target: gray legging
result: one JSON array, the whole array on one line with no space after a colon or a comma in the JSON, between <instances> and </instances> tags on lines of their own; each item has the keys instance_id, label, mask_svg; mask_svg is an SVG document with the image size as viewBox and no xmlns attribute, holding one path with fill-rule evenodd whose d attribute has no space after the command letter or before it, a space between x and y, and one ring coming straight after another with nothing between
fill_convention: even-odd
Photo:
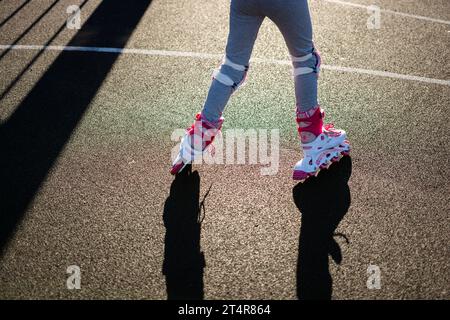
<instances>
[{"instance_id":1,"label":"gray legging","mask_svg":"<svg viewBox=\"0 0 450 320\"><path fill-rule=\"evenodd\" d=\"M296 104L298 111L307 111L317 105L317 79L320 63L320 56L314 48L312 38L312 28L307 0L231 0L229 33L225 57L220 69L216 71L202 112L204 118L213 123L218 121L231 95L245 79L253 47L260 27L265 17L270 18L277 26L283 35L291 57L294 69L294 75Z\"/></svg>"}]
</instances>

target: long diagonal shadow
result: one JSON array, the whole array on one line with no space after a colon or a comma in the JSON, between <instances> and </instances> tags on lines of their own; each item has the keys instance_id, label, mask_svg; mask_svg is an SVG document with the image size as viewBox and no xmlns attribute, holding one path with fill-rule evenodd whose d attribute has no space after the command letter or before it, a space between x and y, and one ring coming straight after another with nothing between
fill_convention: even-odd
<instances>
[{"instance_id":1,"label":"long diagonal shadow","mask_svg":"<svg viewBox=\"0 0 450 320\"><path fill-rule=\"evenodd\" d=\"M166 279L167 296L169 300L202 300L204 297L203 271L206 264L200 245L202 216L201 211L204 206L204 201L210 191L205 194L203 201L199 202L200 186L200 177L197 171L191 172L190 166L177 175L170 188L170 194L165 203L163 216L164 224L166 229L165 240L163 271Z\"/></svg>"},{"instance_id":2,"label":"long diagonal shadow","mask_svg":"<svg viewBox=\"0 0 450 320\"><path fill-rule=\"evenodd\" d=\"M117 58L118 54L104 54L72 52L62 52L19 105L11 116L0 128L0 255L3 255L7 243L60 153L64 147ZM124 47L135 28L151 3L151 0L137 0L133 1L102 1L80 30L69 43L70 46L101 46Z\"/></svg>"},{"instance_id":3,"label":"long diagonal shadow","mask_svg":"<svg viewBox=\"0 0 450 320\"><path fill-rule=\"evenodd\" d=\"M52 4L42 13L36 18L34 22L33 22L27 27L25 31L22 32L11 44L11 45L15 45L27 35L44 17L56 6L59 0L54 0ZM0 59L2 59L11 49L9 48L5 50L0 54Z\"/></svg>"},{"instance_id":4,"label":"long diagonal shadow","mask_svg":"<svg viewBox=\"0 0 450 320\"><path fill-rule=\"evenodd\" d=\"M4 99L15 86L24 75L29 70L45 51L45 48L43 48L37 52L34 56L27 64L15 77L5 89L1 92L0 97L0 103ZM50 45L59 35L66 27L65 23L60 26L60 27L47 41L44 45L44 47ZM0 60L12 49L8 48L0 56ZM89 0L85 0L79 5L80 11ZM15 45L21 37L20 37L11 45ZM32 29L28 29L30 30L24 32L23 35L25 35Z\"/></svg>"},{"instance_id":5,"label":"long diagonal shadow","mask_svg":"<svg viewBox=\"0 0 450 320\"><path fill-rule=\"evenodd\" d=\"M4 25L12 18L18 13L28 4L32 1L30 0L26 0L17 8L1 22L0 23L0 29ZM1 2L1 0L0 0L0 4Z\"/></svg>"},{"instance_id":6,"label":"long diagonal shadow","mask_svg":"<svg viewBox=\"0 0 450 320\"><path fill-rule=\"evenodd\" d=\"M329 300L332 296L332 279L329 270L329 254L338 265L342 260L342 254L339 245L335 240L335 236L343 237L348 242L346 235L335 233L336 228L347 212L350 206L351 198L348 183L351 173L351 157L344 157L339 162L334 164L327 170L322 171L316 178L312 178L303 183L297 184L293 190L294 201L302 215L299 242L299 251L297 269L297 295L299 299L304 300L318 299L323 300Z\"/></svg>"}]
</instances>

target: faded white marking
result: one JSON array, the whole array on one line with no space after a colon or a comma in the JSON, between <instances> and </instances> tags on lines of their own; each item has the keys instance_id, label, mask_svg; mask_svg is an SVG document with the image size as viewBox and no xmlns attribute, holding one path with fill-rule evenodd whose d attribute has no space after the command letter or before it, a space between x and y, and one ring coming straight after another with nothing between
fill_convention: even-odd
<instances>
[{"instance_id":1,"label":"faded white marking","mask_svg":"<svg viewBox=\"0 0 450 320\"><path fill-rule=\"evenodd\" d=\"M400 16L412 18L432 22L450 25L450 21L423 16L411 14L406 13L387 9L382 9L379 11L386 13ZM365 5L355 3L338 0L322 0L324 1L341 5L350 6L365 9L366 9L370 7Z\"/></svg>"},{"instance_id":2,"label":"faded white marking","mask_svg":"<svg viewBox=\"0 0 450 320\"><path fill-rule=\"evenodd\" d=\"M214 54L194 52L159 50L144 49L122 48L98 47L64 46L23 45L0 45L0 50L35 50L58 51L96 52L103 53L133 54L153 56L178 57L182 57L202 59L223 59L223 54ZM369 75L390 78L413 81L450 86L450 80L437 79L396 73L376 70L329 65L321 65L321 68L326 70ZM253 58L250 62L259 63L285 65L291 65L291 60L283 60L259 58Z\"/></svg>"}]
</instances>

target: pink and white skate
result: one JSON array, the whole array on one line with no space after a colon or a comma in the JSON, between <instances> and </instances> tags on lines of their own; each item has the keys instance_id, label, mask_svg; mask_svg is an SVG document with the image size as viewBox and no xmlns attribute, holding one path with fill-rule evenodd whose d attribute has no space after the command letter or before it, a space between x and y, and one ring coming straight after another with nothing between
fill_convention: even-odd
<instances>
[{"instance_id":1,"label":"pink and white skate","mask_svg":"<svg viewBox=\"0 0 450 320\"><path fill-rule=\"evenodd\" d=\"M302 182L313 176L317 176L322 169L328 169L331 164L340 160L344 156L349 155L350 150L350 146L349 142L346 138L346 132L343 130L337 129L336 130L332 124L326 124L323 128L323 132L317 136L315 140L309 143L302 143L304 158L297 162L293 171L293 179L297 181Z\"/></svg>"},{"instance_id":2,"label":"pink and white skate","mask_svg":"<svg viewBox=\"0 0 450 320\"><path fill-rule=\"evenodd\" d=\"M187 130L181 141L179 152L172 165L170 172L173 176L181 172L188 164L192 163L195 159L203 154L211 145L215 137L219 132L222 126L223 120L222 116L217 124L213 124L203 119L200 113L198 113L195 118L194 124L189 128Z\"/></svg>"}]
</instances>

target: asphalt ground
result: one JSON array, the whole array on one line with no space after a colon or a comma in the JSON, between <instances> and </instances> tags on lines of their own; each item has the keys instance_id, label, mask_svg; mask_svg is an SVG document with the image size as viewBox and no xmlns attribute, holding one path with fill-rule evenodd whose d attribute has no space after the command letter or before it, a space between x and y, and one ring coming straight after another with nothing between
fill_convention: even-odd
<instances>
[{"instance_id":1,"label":"asphalt ground","mask_svg":"<svg viewBox=\"0 0 450 320\"><path fill-rule=\"evenodd\" d=\"M364 5L377 4L382 9L406 13L415 17L382 12L380 29L367 29L367 9L322 0L311 2L316 47L320 48L325 66L320 74L320 99L328 120L347 131L352 145L351 155L302 185L291 180L292 167L301 157L293 115L294 97L290 66L284 42L275 25L266 19L260 31L247 84L233 96L225 112L224 132L231 128L280 130L280 167L275 175L261 176L261 164L196 165L175 180L169 173L173 130L187 127L206 97L212 69L219 64L226 42L229 1L25 1L1 0L0 5L0 45L62 46L55 50L3 47L0 53L0 192L0 299L94 299L98 298L149 299L197 298L214 299L449 299L450 267L449 181L449 117L447 111L450 100L449 66L450 8L448 1L352 1ZM65 28L68 5L82 3L80 31ZM65 46L141 49L133 54L61 50ZM67 290L67 266L78 265L81 271L81 290ZM369 266L378 266L381 276L380 289L368 289ZM347 71L332 70L332 66L345 67ZM438 22L416 16L443 20Z\"/></svg>"}]
</instances>

